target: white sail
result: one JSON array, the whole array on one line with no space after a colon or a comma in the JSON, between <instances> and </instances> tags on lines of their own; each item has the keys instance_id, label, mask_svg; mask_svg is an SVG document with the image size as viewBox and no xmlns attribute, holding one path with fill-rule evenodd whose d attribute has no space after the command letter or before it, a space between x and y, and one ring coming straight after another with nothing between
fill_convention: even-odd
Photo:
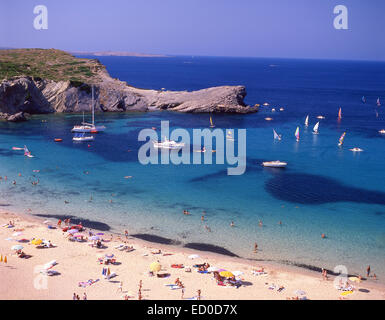
<instances>
[{"instance_id":1,"label":"white sail","mask_svg":"<svg viewBox=\"0 0 385 320\"><path fill-rule=\"evenodd\" d=\"M281 136L277 134L275 130L273 128L274 139L277 140L281 140Z\"/></svg>"},{"instance_id":2,"label":"white sail","mask_svg":"<svg viewBox=\"0 0 385 320\"><path fill-rule=\"evenodd\" d=\"M308 126L309 118L308 114L305 120L305 126Z\"/></svg>"},{"instance_id":3,"label":"white sail","mask_svg":"<svg viewBox=\"0 0 385 320\"><path fill-rule=\"evenodd\" d=\"M314 127L313 130L314 133L318 133L319 123L320 122L317 122Z\"/></svg>"}]
</instances>

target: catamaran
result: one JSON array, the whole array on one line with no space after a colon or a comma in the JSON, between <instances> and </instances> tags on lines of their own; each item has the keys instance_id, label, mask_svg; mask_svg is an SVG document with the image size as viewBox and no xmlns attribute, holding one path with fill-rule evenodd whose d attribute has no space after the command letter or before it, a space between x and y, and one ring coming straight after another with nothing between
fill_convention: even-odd
<instances>
[{"instance_id":1,"label":"catamaran","mask_svg":"<svg viewBox=\"0 0 385 320\"><path fill-rule=\"evenodd\" d=\"M278 135L274 129L273 130L274 140L281 140L281 135Z\"/></svg>"},{"instance_id":2,"label":"catamaran","mask_svg":"<svg viewBox=\"0 0 385 320\"><path fill-rule=\"evenodd\" d=\"M27 146L24 146L24 156L30 157L30 158L34 157L28 149Z\"/></svg>"},{"instance_id":3,"label":"catamaran","mask_svg":"<svg viewBox=\"0 0 385 320\"><path fill-rule=\"evenodd\" d=\"M153 141L153 144L154 148L174 149L179 149L185 146L185 144L181 142L179 143L175 141L171 140L168 140L166 136L164 142Z\"/></svg>"},{"instance_id":4,"label":"catamaran","mask_svg":"<svg viewBox=\"0 0 385 320\"><path fill-rule=\"evenodd\" d=\"M342 146L342 144L343 144L346 133L347 132L343 132L343 133L339 139L339 141L338 146Z\"/></svg>"},{"instance_id":5,"label":"catamaran","mask_svg":"<svg viewBox=\"0 0 385 320\"><path fill-rule=\"evenodd\" d=\"M215 126L213 123L212 118L210 115L210 128L214 128Z\"/></svg>"},{"instance_id":6,"label":"catamaran","mask_svg":"<svg viewBox=\"0 0 385 320\"><path fill-rule=\"evenodd\" d=\"M313 130L313 134L318 134L319 132L318 128L319 130L319 122L317 122L314 127Z\"/></svg>"},{"instance_id":7,"label":"catamaran","mask_svg":"<svg viewBox=\"0 0 385 320\"><path fill-rule=\"evenodd\" d=\"M107 128L104 126L96 126L95 124L95 120L94 101L94 88L92 85L92 100L91 104L92 116L92 122L91 124L84 121L84 111L83 114L83 121L81 125L74 126L72 130L72 132L81 132L85 133L88 132L95 133L100 132L105 130Z\"/></svg>"},{"instance_id":8,"label":"catamaran","mask_svg":"<svg viewBox=\"0 0 385 320\"><path fill-rule=\"evenodd\" d=\"M295 133L296 141L298 142L300 138L299 131L299 127L297 127Z\"/></svg>"},{"instance_id":9,"label":"catamaran","mask_svg":"<svg viewBox=\"0 0 385 320\"><path fill-rule=\"evenodd\" d=\"M93 141L94 139L94 137L92 136L85 136L85 132L76 132L73 138L73 141Z\"/></svg>"},{"instance_id":10,"label":"catamaran","mask_svg":"<svg viewBox=\"0 0 385 320\"><path fill-rule=\"evenodd\" d=\"M338 114L338 119L342 119L342 110L340 106Z\"/></svg>"},{"instance_id":11,"label":"catamaran","mask_svg":"<svg viewBox=\"0 0 385 320\"><path fill-rule=\"evenodd\" d=\"M309 123L309 115L307 115L305 121L305 126L307 127Z\"/></svg>"},{"instance_id":12,"label":"catamaran","mask_svg":"<svg viewBox=\"0 0 385 320\"><path fill-rule=\"evenodd\" d=\"M378 96L377 100L376 104L378 105L376 106L381 106L380 100Z\"/></svg>"}]
</instances>

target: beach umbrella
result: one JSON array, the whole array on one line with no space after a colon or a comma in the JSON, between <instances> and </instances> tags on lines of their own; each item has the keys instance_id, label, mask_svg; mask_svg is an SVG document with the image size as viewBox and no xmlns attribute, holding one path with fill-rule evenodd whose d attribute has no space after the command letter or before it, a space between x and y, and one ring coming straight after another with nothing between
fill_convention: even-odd
<instances>
[{"instance_id":1,"label":"beach umbrella","mask_svg":"<svg viewBox=\"0 0 385 320\"><path fill-rule=\"evenodd\" d=\"M229 278L230 278L234 276L234 274L232 272L228 271L222 271L219 273L222 277Z\"/></svg>"},{"instance_id":2,"label":"beach umbrella","mask_svg":"<svg viewBox=\"0 0 385 320\"><path fill-rule=\"evenodd\" d=\"M49 220L46 220L42 223L47 224L51 223L50 222Z\"/></svg>"},{"instance_id":3,"label":"beach umbrella","mask_svg":"<svg viewBox=\"0 0 385 320\"><path fill-rule=\"evenodd\" d=\"M157 272L161 270L161 266L159 262L154 262L150 264L150 270L153 272Z\"/></svg>"},{"instance_id":4,"label":"beach umbrella","mask_svg":"<svg viewBox=\"0 0 385 320\"><path fill-rule=\"evenodd\" d=\"M189 255L188 258L190 259L194 259L199 258L199 255L195 254L191 254L193 255Z\"/></svg>"},{"instance_id":5,"label":"beach umbrella","mask_svg":"<svg viewBox=\"0 0 385 320\"><path fill-rule=\"evenodd\" d=\"M114 257L114 254L110 253L111 254L105 254L105 257L109 259L110 259Z\"/></svg>"},{"instance_id":6,"label":"beach umbrella","mask_svg":"<svg viewBox=\"0 0 385 320\"><path fill-rule=\"evenodd\" d=\"M89 238L91 239L89 240L94 240L92 241L96 240L100 240L100 237L98 236L93 236Z\"/></svg>"},{"instance_id":7,"label":"beach umbrella","mask_svg":"<svg viewBox=\"0 0 385 320\"><path fill-rule=\"evenodd\" d=\"M239 276L243 274L245 274L241 271L232 271L232 272L234 276Z\"/></svg>"},{"instance_id":8,"label":"beach umbrella","mask_svg":"<svg viewBox=\"0 0 385 320\"><path fill-rule=\"evenodd\" d=\"M297 295L304 295L307 293L305 291L301 290L298 290L294 291L294 294Z\"/></svg>"},{"instance_id":9,"label":"beach umbrella","mask_svg":"<svg viewBox=\"0 0 385 320\"><path fill-rule=\"evenodd\" d=\"M80 231L77 229L71 229L67 231L69 234L74 234Z\"/></svg>"},{"instance_id":10,"label":"beach umbrella","mask_svg":"<svg viewBox=\"0 0 385 320\"><path fill-rule=\"evenodd\" d=\"M96 233L96 235L104 235L104 233Z\"/></svg>"},{"instance_id":11,"label":"beach umbrella","mask_svg":"<svg viewBox=\"0 0 385 320\"><path fill-rule=\"evenodd\" d=\"M219 268L215 267L210 267L206 270L209 272L214 272L219 270Z\"/></svg>"},{"instance_id":12,"label":"beach umbrella","mask_svg":"<svg viewBox=\"0 0 385 320\"><path fill-rule=\"evenodd\" d=\"M22 250L24 247L20 245L14 245L14 247L13 245L11 249L14 250Z\"/></svg>"},{"instance_id":13,"label":"beach umbrella","mask_svg":"<svg viewBox=\"0 0 385 320\"><path fill-rule=\"evenodd\" d=\"M22 232L15 232L11 235L14 237L16 237L22 235Z\"/></svg>"},{"instance_id":14,"label":"beach umbrella","mask_svg":"<svg viewBox=\"0 0 385 320\"><path fill-rule=\"evenodd\" d=\"M84 237L84 235L82 234L77 234L73 236L77 238L80 237Z\"/></svg>"},{"instance_id":15,"label":"beach umbrella","mask_svg":"<svg viewBox=\"0 0 385 320\"><path fill-rule=\"evenodd\" d=\"M23 243L29 242L29 240L27 239L21 239L17 241Z\"/></svg>"},{"instance_id":16,"label":"beach umbrella","mask_svg":"<svg viewBox=\"0 0 385 320\"><path fill-rule=\"evenodd\" d=\"M31 242L31 244L38 245L42 244L44 242L40 239L33 239Z\"/></svg>"}]
</instances>

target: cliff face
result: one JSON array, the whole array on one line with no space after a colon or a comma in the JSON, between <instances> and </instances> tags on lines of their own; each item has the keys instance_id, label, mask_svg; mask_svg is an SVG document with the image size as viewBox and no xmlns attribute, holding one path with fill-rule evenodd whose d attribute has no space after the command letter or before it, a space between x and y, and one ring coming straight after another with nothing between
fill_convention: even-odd
<instances>
[{"instance_id":1,"label":"cliff face","mask_svg":"<svg viewBox=\"0 0 385 320\"><path fill-rule=\"evenodd\" d=\"M91 84L95 90L95 112L112 112L169 110L181 112L214 112L249 113L259 111L256 107L246 106L244 102L246 92L244 86L226 86L209 88L191 92L183 91L164 91L140 89L128 85L120 80L111 78L103 65L98 60L76 58L65 52L53 49L19 49L0 51L0 76L6 79L0 81L0 117L12 121L19 121L24 120L24 113L37 114L60 112L64 113L90 111L91 99Z\"/></svg>"},{"instance_id":2,"label":"cliff face","mask_svg":"<svg viewBox=\"0 0 385 320\"><path fill-rule=\"evenodd\" d=\"M257 108L246 106L243 101L246 94L244 86L228 86L216 87L189 92L185 91L178 92L172 91L166 91L148 90L131 87L120 81L107 78L94 86L95 105L96 111L113 112L138 111L171 110L181 112L216 112L247 113L256 112ZM69 81L55 81L29 77L20 77L10 80L3 80L0 84L0 118L7 118L18 113L40 114L45 113L62 112L66 113L75 112L90 112L91 98L91 89L90 85Z\"/></svg>"}]
</instances>

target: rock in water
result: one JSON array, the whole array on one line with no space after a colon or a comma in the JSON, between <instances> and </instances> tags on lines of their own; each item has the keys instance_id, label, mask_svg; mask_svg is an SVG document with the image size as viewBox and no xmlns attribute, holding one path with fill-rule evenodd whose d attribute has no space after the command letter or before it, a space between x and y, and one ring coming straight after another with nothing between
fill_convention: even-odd
<instances>
[{"instance_id":1,"label":"rock in water","mask_svg":"<svg viewBox=\"0 0 385 320\"><path fill-rule=\"evenodd\" d=\"M6 120L10 122L18 122L27 121L27 120L23 112L18 112L18 113L8 116Z\"/></svg>"}]
</instances>

